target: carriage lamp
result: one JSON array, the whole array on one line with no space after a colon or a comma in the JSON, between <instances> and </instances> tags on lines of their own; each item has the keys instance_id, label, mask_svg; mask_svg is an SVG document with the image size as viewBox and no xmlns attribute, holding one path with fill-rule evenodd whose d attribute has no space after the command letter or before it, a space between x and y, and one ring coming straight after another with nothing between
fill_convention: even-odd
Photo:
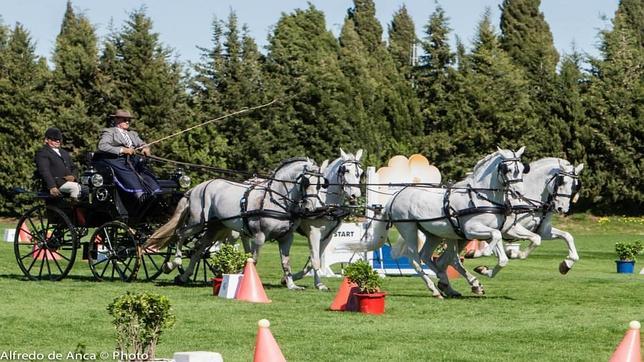
<instances>
[{"instance_id":1,"label":"carriage lamp","mask_svg":"<svg viewBox=\"0 0 644 362\"><path fill-rule=\"evenodd\" d=\"M179 186L182 188L188 188L191 184L191 179L190 177L186 175L182 175L178 180Z\"/></svg>"},{"instance_id":2,"label":"carriage lamp","mask_svg":"<svg viewBox=\"0 0 644 362\"><path fill-rule=\"evenodd\" d=\"M94 187L99 187L103 185L104 181L103 176L99 174L95 174L91 176L91 182Z\"/></svg>"}]
</instances>

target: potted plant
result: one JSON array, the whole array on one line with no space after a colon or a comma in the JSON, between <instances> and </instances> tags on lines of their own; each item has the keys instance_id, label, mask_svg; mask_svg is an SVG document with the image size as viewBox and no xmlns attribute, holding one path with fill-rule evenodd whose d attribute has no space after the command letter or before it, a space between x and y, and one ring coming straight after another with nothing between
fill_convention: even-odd
<instances>
[{"instance_id":1,"label":"potted plant","mask_svg":"<svg viewBox=\"0 0 644 362\"><path fill-rule=\"evenodd\" d=\"M618 256L618 260L616 260L617 268L617 273L633 273L637 255L644 249L640 241L636 241L632 243L622 242L617 242L615 245L615 250Z\"/></svg>"},{"instance_id":2,"label":"potted plant","mask_svg":"<svg viewBox=\"0 0 644 362\"><path fill-rule=\"evenodd\" d=\"M344 270L345 275L349 281L356 284L360 292L355 294L358 299L359 309L361 313L376 314L380 314L384 313L385 305L385 299L386 293L381 292L381 277L366 260L360 260L347 266Z\"/></svg>"},{"instance_id":3,"label":"potted plant","mask_svg":"<svg viewBox=\"0 0 644 362\"><path fill-rule=\"evenodd\" d=\"M247 259L251 257L250 253L246 253L238 249L235 245L227 244L222 244L218 250L213 253L209 261L210 263L210 267L215 276L213 279L213 295L218 295L224 279L228 279L227 288L224 289L235 289L237 284L232 281L233 279L238 281ZM224 277L230 275L235 275L238 277ZM232 290L232 297L234 297L234 290Z\"/></svg>"}]
</instances>

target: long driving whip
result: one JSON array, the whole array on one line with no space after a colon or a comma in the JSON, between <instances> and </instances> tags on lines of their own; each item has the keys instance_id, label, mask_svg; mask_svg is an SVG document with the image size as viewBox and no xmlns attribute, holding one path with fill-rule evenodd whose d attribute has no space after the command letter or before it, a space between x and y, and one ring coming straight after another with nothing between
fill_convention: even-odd
<instances>
[{"instance_id":1,"label":"long driving whip","mask_svg":"<svg viewBox=\"0 0 644 362\"><path fill-rule=\"evenodd\" d=\"M211 123L233 116L245 113L266 107L271 105L277 101L277 99L276 99L264 104L248 108L244 108L235 112L224 115L214 119L209 120L191 127L187 128L177 132L154 141L148 143L143 145L136 148L136 150L139 150L149 146L184 133Z\"/></svg>"}]
</instances>

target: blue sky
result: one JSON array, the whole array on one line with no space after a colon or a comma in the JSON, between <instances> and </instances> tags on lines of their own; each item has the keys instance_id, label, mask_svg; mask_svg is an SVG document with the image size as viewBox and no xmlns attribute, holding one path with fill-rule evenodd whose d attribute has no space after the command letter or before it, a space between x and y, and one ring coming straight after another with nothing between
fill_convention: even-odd
<instances>
[{"instance_id":1,"label":"blue sky","mask_svg":"<svg viewBox=\"0 0 644 362\"><path fill-rule=\"evenodd\" d=\"M210 47L212 18L226 19L232 9L237 13L240 23L248 25L252 35L261 47L265 46L267 36L283 12L287 13L296 8L307 8L307 0L274 0L270 1L250 0L112 0L108 1L90 0L73 0L73 8L87 15L101 38L109 32L109 24L113 23L117 29L121 27L131 11L144 6L164 44L174 49L179 61L198 61L200 53L196 46ZM560 53L571 53L573 41L577 49L591 55L597 55L598 30L609 27L619 0L542 0L541 8L553 34L556 48ZM377 15L385 32L394 12L404 4L414 19L419 37L423 35L423 28L437 3L441 5L450 19L451 39L458 35L468 47L475 34L476 27L486 6L491 8L494 22L498 30L499 8L503 0L444 0L440 1L424 0L375 0ZM27 28L37 45L36 53L50 58L66 6L66 0L26 0L14 1L6 0L0 2L0 15L4 24L13 27L17 21ZM354 3L350 0L309 0L319 9L325 13L328 28L337 35L347 11Z\"/></svg>"}]
</instances>

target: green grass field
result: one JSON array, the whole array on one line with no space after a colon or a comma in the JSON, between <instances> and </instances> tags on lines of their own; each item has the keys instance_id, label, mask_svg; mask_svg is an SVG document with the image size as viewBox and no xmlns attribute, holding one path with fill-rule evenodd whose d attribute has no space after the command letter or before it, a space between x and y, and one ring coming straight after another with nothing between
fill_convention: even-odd
<instances>
[{"instance_id":1,"label":"green grass field","mask_svg":"<svg viewBox=\"0 0 644 362\"><path fill-rule=\"evenodd\" d=\"M585 215L577 215L555 223L574 235L581 259L566 277L559 274L557 265L568 254L562 241L546 241L525 261L514 260L494 279L480 278L488 294L482 297L471 295L467 284L460 278L453 283L465 296L459 299L437 300L431 298L418 277L389 277L384 280L384 289L388 292L386 314L379 316L327 311L341 279L326 279L333 292L326 293L313 290L311 277L298 282L308 288L300 292L289 291L279 285L280 276L279 259L275 242L263 248L258 270L272 304L255 304L215 298L207 286L178 287L166 281L151 283L93 282L86 262L78 259L70 277L60 282L34 282L24 280L15 261L12 243L0 242L0 289L3 295L0 304L0 352L39 352L46 355L54 351L66 354L83 344L88 353L113 352L115 345L115 332L105 306L127 291L138 292L149 291L166 295L170 300L177 318L175 326L164 333L157 350L157 357L171 358L174 351L217 351L228 361L247 361L252 359L258 320L264 318L271 320L271 330L288 361L353 361L376 360L407 361L606 361L624 335L630 320L644 321L644 275L615 273L614 242L644 240L643 218L592 218ZM293 264L296 269L304 264L308 250L303 239L297 239L293 252ZM492 257L465 261L466 267L495 263ZM635 265L638 272L644 265L644 257Z\"/></svg>"}]
</instances>

